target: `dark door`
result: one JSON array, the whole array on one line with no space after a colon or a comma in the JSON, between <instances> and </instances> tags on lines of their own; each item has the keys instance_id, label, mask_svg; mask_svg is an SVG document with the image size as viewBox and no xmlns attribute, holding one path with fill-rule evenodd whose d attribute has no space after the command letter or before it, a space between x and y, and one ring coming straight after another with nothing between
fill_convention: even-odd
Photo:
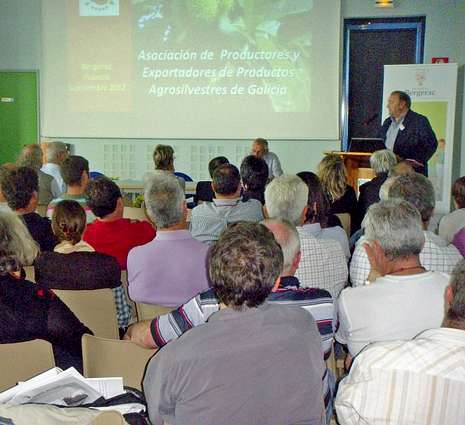
<instances>
[{"instance_id":1,"label":"dark door","mask_svg":"<svg viewBox=\"0 0 465 425\"><path fill-rule=\"evenodd\" d=\"M423 59L423 49L424 17L380 20L376 19L350 20L345 20L344 90L343 97L343 149L346 150L352 137L375 137L381 125L381 119L385 105L382 106L384 65L393 64L406 64L421 63Z\"/></svg>"}]
</instances>

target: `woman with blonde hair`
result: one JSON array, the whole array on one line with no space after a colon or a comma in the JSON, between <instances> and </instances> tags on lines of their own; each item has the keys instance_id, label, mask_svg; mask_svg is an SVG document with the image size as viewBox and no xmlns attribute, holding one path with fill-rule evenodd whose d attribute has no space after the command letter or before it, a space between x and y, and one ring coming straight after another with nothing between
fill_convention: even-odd
<instances>
[{"instance_id":1,"label":"woman with blonde hair","mask_svg":"<svg viewBox=\"0 0 465 425\"><path fill-rule=\"evenodd\" d=\"M160 144L155 147L153 154L153 159L155 168L155 172L165 172L175 174L174 161L174 149L169 145L164 145ZM176 176L184 191L185 191L185 181L182 177ZM153 172L145 174L144 182L146 184Z\"/></svg>"},{"instance_id":2,"label":"woman with blonde hair","mask_svg":"<svg viewBox=\"0 0 465 425\"><path fill-rule=\"evenodd\" d=\"M354 189L348 183L347 172L343 160L339 155L333 154L329 154L322 159L318 166L318 174L321 184L329 202L329 209L328 214L337 214L348 213L351 217L351 234L356 230L356 217L357 199Z\"/></svg>"}]
</instances>

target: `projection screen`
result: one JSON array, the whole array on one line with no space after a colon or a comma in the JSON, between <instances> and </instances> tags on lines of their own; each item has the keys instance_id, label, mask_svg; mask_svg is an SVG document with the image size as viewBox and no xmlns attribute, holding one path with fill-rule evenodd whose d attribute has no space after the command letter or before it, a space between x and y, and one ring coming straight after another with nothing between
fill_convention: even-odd
<instances>
[{"instance_id":1,"label":"projection screen","mask_svg":"<svg viewBox=\"0 0 465 425\"><path fill-rule=\"evenodd\" d=\"M42 0L41 128L44 137L116 138L221 139L248 139L258 137L273 139L339 139L339 86L340 0Z\"/></svg>"}]
</instances>

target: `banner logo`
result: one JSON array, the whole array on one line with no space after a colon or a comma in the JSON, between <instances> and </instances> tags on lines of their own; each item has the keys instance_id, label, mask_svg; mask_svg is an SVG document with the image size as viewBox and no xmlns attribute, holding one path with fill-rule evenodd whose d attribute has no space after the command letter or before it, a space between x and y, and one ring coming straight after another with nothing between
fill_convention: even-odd
<instances>
[{"instance_id":1,"label":"banner logo","mask_svg":"<svg viewBox=\"0 0 465 425\"><path fill-rule=\"evenodd\" d=\"M80 0L79 5L79 10L80 16L91 16L95 17L114 16L119 16L119 0Z\"/></svg>"}]
</instances>

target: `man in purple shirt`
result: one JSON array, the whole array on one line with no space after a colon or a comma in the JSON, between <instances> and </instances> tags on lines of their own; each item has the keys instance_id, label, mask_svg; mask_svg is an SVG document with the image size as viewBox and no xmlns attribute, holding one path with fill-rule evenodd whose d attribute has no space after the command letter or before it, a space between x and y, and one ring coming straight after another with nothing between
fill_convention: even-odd
<instances>
[{"instance_id":1,"label":"man in purple shirt","mask_svg":"<svg viewBox=\"0 0 465 425\"><path fill-rule=\"evenodd\" d=\"M208 246L194 239L187 229L187 209L184 194L182 189L174 176L162 174L152 175L145 185L145 198L148 214L157 227L157 233L155 239L144 245L133 248L128 254L128 283L129 295L133 301L170 307L180 305L208 287L208 283L205 264Z\"/></svg>"}]
</instances>

